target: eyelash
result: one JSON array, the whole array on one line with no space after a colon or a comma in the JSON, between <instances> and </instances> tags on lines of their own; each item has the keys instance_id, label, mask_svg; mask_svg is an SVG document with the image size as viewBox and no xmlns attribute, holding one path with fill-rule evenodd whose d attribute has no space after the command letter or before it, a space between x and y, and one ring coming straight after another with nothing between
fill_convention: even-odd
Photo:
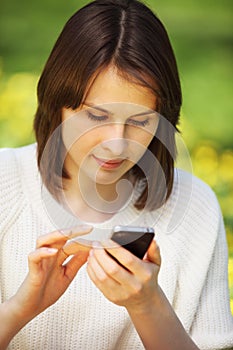
<instances>
[{"instance_id":1,"label":"eyelash","mask_svg":"<svg viewBox=\"0 0 233 350\"><path fill-rule=\"evenodd\" d=\"M93 114L89 112L86 114L88 114L88 118L94 121L104 121L109 117L105 115L101 116L98 116Z\"/></svg>"},{"instance_id":2,"label":"eyelash","mask_svg":"<svg viewBox=\"0 0 233 350\"><path fill-rule=\"evenodd\" d=\"M143 120L145 121L140 121L132 119L129 119L127 123L128 125L130 124L136 126L140 126L144 127L149 123L149 119ZM93 114L89 112L87 114L89 119L91 119L93 121L97 121L99 122L104 121L108 119L108 117L107 115L99 116Z\"/></svg>"},{"instance_id":3,"label":"eyelash","mask_svg":"<svg viewBox=\"0 0 233 350\"><path fill-rule=\"evenodd\" d=\"M147 119L143 121L139 121L132 119L130 119L127 124L131 124L135 126L140 126L144 127L149 123L149 119Z\"/></svg>"}]
</instances>

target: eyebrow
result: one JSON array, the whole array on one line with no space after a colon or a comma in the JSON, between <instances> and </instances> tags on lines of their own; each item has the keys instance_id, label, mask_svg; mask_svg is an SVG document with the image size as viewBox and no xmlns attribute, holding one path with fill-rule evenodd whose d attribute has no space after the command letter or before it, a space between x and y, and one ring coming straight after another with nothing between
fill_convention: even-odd
<instances>
[{"instance_id":1,"label":"eyebrow","mask_svg":"<svg viewBox=\"0 0 233 350\"><path fill-rule=\"evenodd\" d=\"M95 105L91 103L86 102L82 104L85 105L88 107L90 107L97 110L108 114L113 115L113 113L101 107ZM143 112L132 115L132 117L143 116L145 115L149 115L156 112L152 110L148 110L148 111Z\"/></svg>"},{"instance_id":2,"label":"eyebrow","mask_svg":"<svg viewBox=\"0 0 233 350\"><path fill-rule=\"evenodd\" d=\"M98 106L96 106L93 104L85 102L85 103L82 104L88 106L86 107L90 107L92 108L108 114L111 114L112 116L113 113L105 109Z\"/></svg>"}]
</instances>

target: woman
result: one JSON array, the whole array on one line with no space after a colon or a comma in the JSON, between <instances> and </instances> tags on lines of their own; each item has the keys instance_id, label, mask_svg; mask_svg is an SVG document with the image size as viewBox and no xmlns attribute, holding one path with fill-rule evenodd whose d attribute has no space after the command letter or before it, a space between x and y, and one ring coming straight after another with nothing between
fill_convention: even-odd
<instances>
[{"instance_id":1,"label":"woman","mask_svg":"<svg viewBox=\"0 0 233 350\"><path fill-rule=\"evenodd\" d=\"M230 311L227 278L227 249L221 213L214 194L204 183L182 171L174 170L175 139L181 103L181 91L175 58L165 30L158 18L143 3L133 0L97 0L84 7L72 16L65 26L54 47L42 73L38 86L38 106L34 123L37 145L1 152L1 231L1 314L0 348L21 349L221 349L233 346L233 323ZM142 261L125 249L106 239L112 227L117 224L126 225L154 226L157 238L152 243Z\"/></svg>"}]
</instances>

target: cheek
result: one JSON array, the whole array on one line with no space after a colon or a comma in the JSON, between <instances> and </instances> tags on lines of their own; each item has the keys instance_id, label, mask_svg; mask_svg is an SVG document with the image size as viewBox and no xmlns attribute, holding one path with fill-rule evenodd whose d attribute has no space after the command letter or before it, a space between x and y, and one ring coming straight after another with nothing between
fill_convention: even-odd
<instances>
[{"instance_id":1,"label":"cheek","mask_svg":"<svg viewBox=\"0 0 233 350\"><path fill-rule=\"evenodd\" d=\"M62 131L62 136L63 142L67 150L68 150L72 147L77 147L74 145L80 145L83 141L85 145L85 143L89 143L91 139L95 139L91 135L94 130L88 130L90 129L90 125L88 124L86 116L81 113L73 112L73 115L70 111L68 114L67 110L65 115L65 112L63 116ZM82 140L85 139L84 141Z\"/></svg>"},{"instance_id":2,"label":"cheek","mask_svg":"<svg viewBox=\"0 0 233 350\"><path fill-rule=\"evenodd\" d=\"M149 132L141 131L137 132L132 133L129 136L129 140L131 140L131 147L130 147L133 152L134 149L134 151L142 153L146 150L152 140L154 136L150 133Z\"/></svg>"},{"instance_id":3,"label":"cheek","mask_svg":"<svg viewBox=\"0 0 233 350\"><path fill-rule=\"evenodd\" d=\"M78 160L79 163L83 161L88 155L92 153L92 152L100 143L101 142L100 137L100 133L99 133L95 131L91 131L77 138L76 139L70 147L68 151L72 158Z\"/></svg>"},{"instance_id":4,"label":"cheek","mask_svg":"<svg viewBox=\"0 0 233 350\"><path fill-rule=\"evenodd\" d=\"M154 136L154 135L149 134L151 133L145 133L145 134L142 138L141 143L147 148L151 142Z\"/></svg>"},{"instance_id":5,"label":"cheek","mask_svg":"<svg viewBox=\"0 0 233 350\"><path fill-rule=\"evenodd\" d=\"M147 151L148 147L153 139L154 135L151 135L151 133L145 132L141 132L141 133L136 136L138 137L134 137L134 142L131 143L131 148L130 152L131 156L131 160L133 163L137 163L139 160L144 154Z\"/></svg>"}]
</instances>

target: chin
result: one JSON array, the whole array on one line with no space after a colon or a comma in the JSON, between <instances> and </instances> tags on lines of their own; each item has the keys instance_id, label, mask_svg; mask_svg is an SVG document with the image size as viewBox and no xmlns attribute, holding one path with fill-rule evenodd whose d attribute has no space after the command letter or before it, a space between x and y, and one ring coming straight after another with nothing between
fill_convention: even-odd
<instances>
[{"instance_id":1,"label":"chin","mask_svg":"<svg viewBox=\"0 0 233 350\"><path fill-rule=\"evenodd\" d=\"M116 183L121 179L122 175L120 176L103 176L105 175L99 176L99 175L95 178L92 177L93 182L94 182L98 185L112 185Z\"/></svg>"},{"instance_id":2,"label":"chin","mask_svg":"<svg viewBox=\"0 0 233 350\"><path fill-rule=\"evenodd\" d=\"M86 175L95 183L101 185L110 185L116 183L125 175L128 170L128 169L125 171L124 172L122 168L122 171L114 171L98 170L97 172L89 173Z\"/></svg>"}]
</instances>

